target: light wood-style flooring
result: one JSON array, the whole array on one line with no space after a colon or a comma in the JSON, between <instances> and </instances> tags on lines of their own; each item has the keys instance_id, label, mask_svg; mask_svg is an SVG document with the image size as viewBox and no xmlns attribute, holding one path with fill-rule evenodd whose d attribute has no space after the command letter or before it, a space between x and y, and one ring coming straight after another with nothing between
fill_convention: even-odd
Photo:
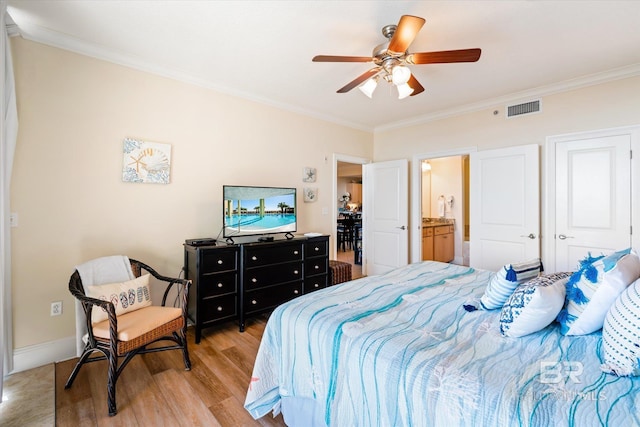
<instances>
[{"instance_id":1,"label":"light wood-style flooring","mask_svg":"<svg viewBox=\"0 0 640 427\"><path fill-rule=\"evenodd\" d=\"M348 262L348 263L352 264L352 279L356 279L362 277L363 277L362 270L362 265L354 264L354 251L350 250L344 251L338 250L337 253L337 257L336 257L338 261Z\"/></svg>"},{"instance_id":2,"label":"light wood-style flooring","mask_svg":"<svg viewBox=\"0 0 640 427\"><path fill-rule=\"evenodd\" d=\"M238 333L236 322L229 322L205 330L202 343L196 346L191 330L189 337L192 371L184 371L180 352L164 352L135 358L123 372L118 384L118 415L108 418L106 402L106 362L97 362L84 366L72 388L64 391L64 385L77 359L56 363L11 375L4 382L6 401L0 405L0 425L13 426L54 426L54 417L57 426L169 425L285 426L281 415L273 419L270 414L257 421L253 420L243 408L244 396L266 320L265 316L248 321L246 333ZM353 251L338 251L336 259L351 263L353 280L362 276L362 266L353 264ZM54 370L55 374L55 416L54 411Z\"/></svg>"},{"instance_id":3,"label":"light wood-style flooring","mask_svg":"<svg viewBox=\"0 0 640 427\"><path fill-rule=\"evenodd\" d=\"M57 363L55 371L56 426L113 426L117 425L138 426L286 426L281 415L274 419L271 413L255 421L243 406L260 340L266 324L266 315L248 320L245 332L240 334L236 322L228 322L204 330L201 344L195 344L193 333L189 330L189 347L192 369L185 372L180 351L169 351L136 356L124 370L117 384L117 396L118 414L112 418L108 416L106 396L106 361L85 364L70 389L65 390L64 385L77 359Z\"/></svg>"}]
</instances>

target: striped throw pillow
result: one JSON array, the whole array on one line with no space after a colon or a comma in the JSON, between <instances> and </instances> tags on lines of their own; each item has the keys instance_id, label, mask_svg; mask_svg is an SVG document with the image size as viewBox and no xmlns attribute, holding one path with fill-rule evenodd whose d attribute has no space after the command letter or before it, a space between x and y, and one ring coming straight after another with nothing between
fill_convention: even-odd
<instances>
[{"instance_id":1,"label":"striped throw pillow","mask_svg":"<svg viewBox=\"0 0 640 427\"><path fill-rule=\"evenodd\" d=\"M492 275L483 295L480 300L481 307L486 310L501 309L504 304L511 295L517 286L538 276L543 270L542 263L539 257L532 260L515 264L508 264Z\"/></svg>"}]
</instances>

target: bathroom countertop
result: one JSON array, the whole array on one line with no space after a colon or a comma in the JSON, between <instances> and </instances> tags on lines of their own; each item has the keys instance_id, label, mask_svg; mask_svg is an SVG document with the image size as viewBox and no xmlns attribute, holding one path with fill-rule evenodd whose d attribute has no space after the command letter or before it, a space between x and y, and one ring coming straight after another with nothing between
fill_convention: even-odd
<instances>
[{"instance_id":1,"label":"bathroom countertop","mask_svg":"<svg viewBox=\"0 0 640 427\"><path fill-rule=\"evenodd\" d=\"M454 219L442 218L422 218L422 227L435 227L443 225L454 225L455 221Z\"/></svg>"}]
</instances>

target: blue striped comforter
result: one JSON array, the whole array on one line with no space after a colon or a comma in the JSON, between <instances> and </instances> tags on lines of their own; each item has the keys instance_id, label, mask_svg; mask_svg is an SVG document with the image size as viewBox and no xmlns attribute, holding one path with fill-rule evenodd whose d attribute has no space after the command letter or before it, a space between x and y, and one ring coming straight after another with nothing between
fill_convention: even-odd
<instances>
[{"instance_id":1,"label":"blue striped comforter","mask_svg":"<svg viewBox=\"0 0 640 427\"><path fill-rule=\"evenodd\" d=\"M439 262L424 262L410 265L379 276L362 278L294 299L274 310L265 328L244 406L256 419L271 411L278 412L283 401L304 403L302 410L332 426L559 426L640 425L640 418L633 406L640 406L640 379L615 377L601 372L602 354L600 333L576 337L561 336L557 323L524 338L504 338L499 333L499 310L467 312L462 308L463 303L481 296L491 273Z\"/></svg>"}]
</instances>

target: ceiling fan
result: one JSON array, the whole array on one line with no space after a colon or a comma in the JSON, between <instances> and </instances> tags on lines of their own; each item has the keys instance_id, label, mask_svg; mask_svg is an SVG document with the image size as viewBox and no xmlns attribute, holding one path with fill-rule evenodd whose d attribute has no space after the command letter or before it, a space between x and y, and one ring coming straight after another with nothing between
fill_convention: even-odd
<instances>
[{"instance_id":1,"label":"ceiling fan","mask_svg":"<svg viewBox=\"0 0 640 427\"><path fill-rule=\"evenodd\" d=\"M382 34L390 40L380 45L375 47L371 57L357 56L341 56L319 55L315 56L312 61L317 62L373 62L376 66L367 71L337 91L337 93L345 93L356 87L371 98L380 78L397 86L400 99L418 94L424 91L424 87L419 83L407 65L415 64L417 65L439 63L476 62L480 58L481 52L479 48L429 52L411 53L407 50L424 24L426 19L409 15L403 15L397 25L387 25L382 28Z\"/></svg>"}]
</instances>

